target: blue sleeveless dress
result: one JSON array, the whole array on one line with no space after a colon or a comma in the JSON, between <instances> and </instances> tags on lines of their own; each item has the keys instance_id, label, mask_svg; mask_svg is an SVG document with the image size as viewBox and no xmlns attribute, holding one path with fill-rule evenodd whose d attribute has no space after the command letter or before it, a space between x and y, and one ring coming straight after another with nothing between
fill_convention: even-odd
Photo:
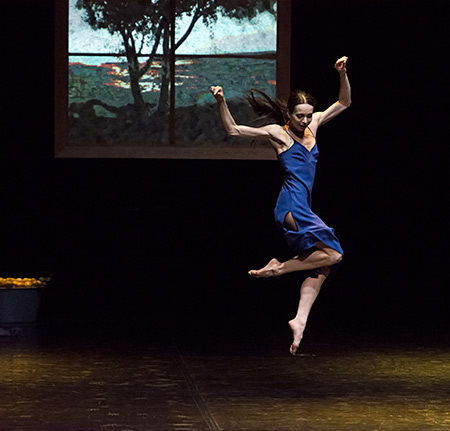
<instances>
[{"instance_id":1,"label":"blue sleeveless dress","mask_svg":"<svg viewBox=\"0 0 450 431\"><path fill-rule=\"evenodd\" d=\"M298 254L312 248L320 241L343 255L343 250L332 228L328 227L311 209L312 191L319 154L317 144L310 151L300 143L294 140L293 145L287 150L278 155L278 159L283 171L283 184L274 211L276 224L292 251ZM288 230L285 224L285 216L290 211L296 224L298 231Z\"/></svg>"}]
</instances>

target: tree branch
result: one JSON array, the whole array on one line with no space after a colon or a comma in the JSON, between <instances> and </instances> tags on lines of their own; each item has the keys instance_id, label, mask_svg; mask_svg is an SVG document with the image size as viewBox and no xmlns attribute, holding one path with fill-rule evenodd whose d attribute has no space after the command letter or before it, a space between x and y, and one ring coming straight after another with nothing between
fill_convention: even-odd
<instances>
[{"instance_id":1,"label":"tree branch","mask_svg":"<svg viewBox=\"0 0 450 431\"><path fill-rule=\"evenodd\" d=\"M142 77L150 68L159 45L163 29L165 25L165 19L166 18L162 17L159 24L158 28L155 34L155 40L153 48L146 63L140 70L139 76Z\"/></svg>"},{"instance_id":2,"label":"tree branch","mask_svg":"<svg viewBox=\"0 0 450 431\"><path fill-rule=\"evenodd\" d=\"M199 5L197 5L197 8L195 12L189 27L184 34L175 45L174 50L178 49L181 44L185 41L192 31L196 23L201 16L201 9Z\"/></svg>"}]
</instances>

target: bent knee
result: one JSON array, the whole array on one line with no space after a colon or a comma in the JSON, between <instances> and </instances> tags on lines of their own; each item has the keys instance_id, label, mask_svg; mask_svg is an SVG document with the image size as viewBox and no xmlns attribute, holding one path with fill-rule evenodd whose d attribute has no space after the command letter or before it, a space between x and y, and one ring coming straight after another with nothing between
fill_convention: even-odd
<instances>
[{"instance_id":1,"label":"bent knee","mask_svg":"<svg viewBox=\"0 0 450 431\"><path fill-rule=\"evenodd\" d=\"M331 265L335 265L341 262L343 258L343 255L339 252L335 250L331 250L333 251L329 254L330 258L330 263Z\"/></svg>"}]
</instances>

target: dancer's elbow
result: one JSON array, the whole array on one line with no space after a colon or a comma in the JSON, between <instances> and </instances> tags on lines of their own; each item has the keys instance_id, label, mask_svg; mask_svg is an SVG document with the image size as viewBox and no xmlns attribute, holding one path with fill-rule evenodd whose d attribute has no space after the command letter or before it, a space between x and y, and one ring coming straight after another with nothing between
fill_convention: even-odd
<instances>
[{"instance_id":1,"label":"dancer's elbow","mask_svg":"<svg viewBox=\"0 0 450 431\"><path fill-rule=\"evenodd\" d=\"M240 131L238 126L233 126L226 129L227 135L232 136L241 136L241 131Z\"/></svg>"}]
</instances>

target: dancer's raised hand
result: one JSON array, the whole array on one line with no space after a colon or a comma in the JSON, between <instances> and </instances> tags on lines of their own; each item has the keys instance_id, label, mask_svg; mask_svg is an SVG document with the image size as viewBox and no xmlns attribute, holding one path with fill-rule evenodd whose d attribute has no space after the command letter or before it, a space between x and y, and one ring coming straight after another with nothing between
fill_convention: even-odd
<instances>
[{"instance_id":1,"label":"dancer's raised hand","mask_svg":"<svg viewBox=\"0 0 450 431\"><path fill-rule=\"evenodd\" d=\"M224 97L223 88L220 86L211 86L210 89L210 91L218 102L224 99Z\"/></svg>"},{"instance_id":2,"label":"dancer's raised hand","mask_svg":"<svg viewBox=\"0 0 450 431\"><path fill-rule=\"evenodd\" d=\"M340 73L346 73L346 63L348 59L348 57L344 56L337 60L334 67Z\"/></svg>"}]
</instances>

